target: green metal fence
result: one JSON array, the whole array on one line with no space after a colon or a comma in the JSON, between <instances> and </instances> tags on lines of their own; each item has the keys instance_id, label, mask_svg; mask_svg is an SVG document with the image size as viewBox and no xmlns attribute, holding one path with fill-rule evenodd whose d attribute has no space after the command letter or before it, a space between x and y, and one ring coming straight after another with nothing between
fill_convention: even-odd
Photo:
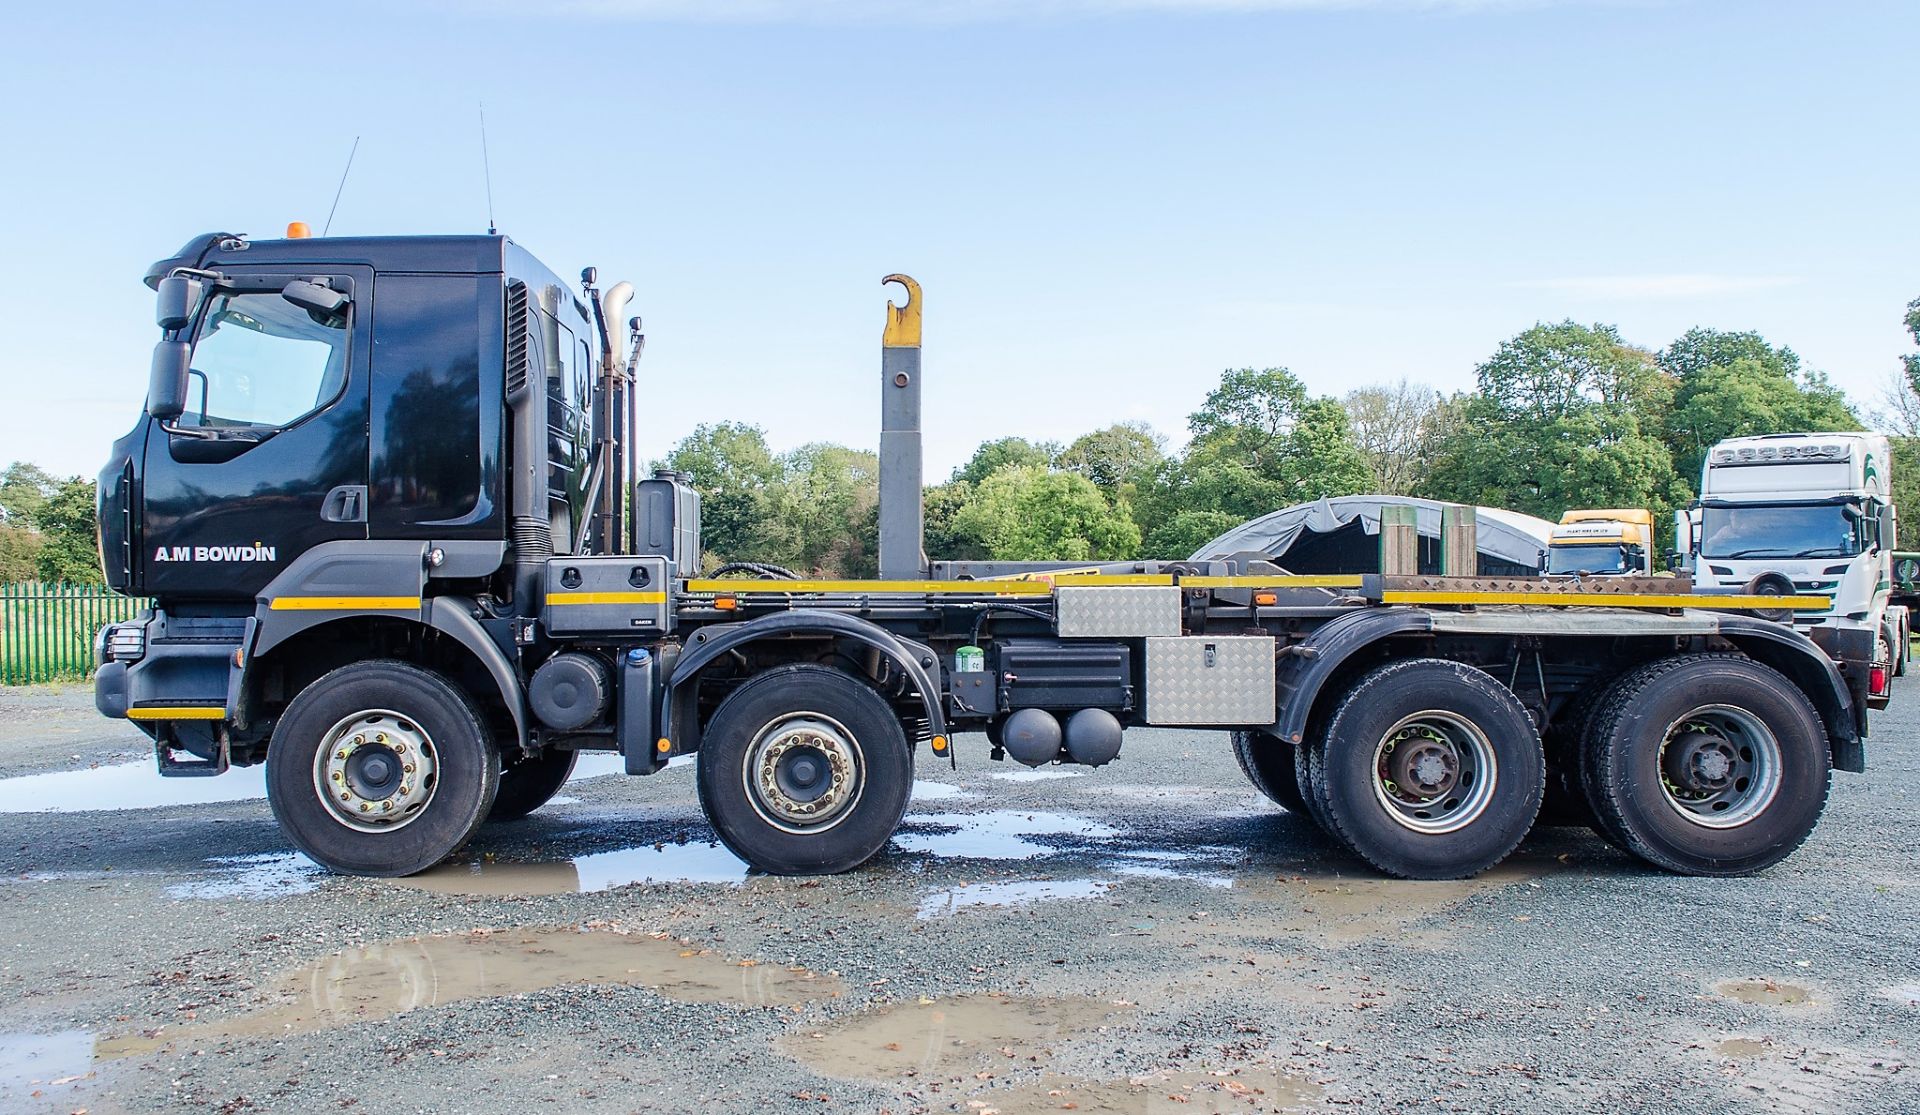
<instances>
[{"instance_id":1,"label":"green metal fence","mask_svg":"<svg viewBox=\"0 0 1920 1115\"><path fill-rule=\"evenodd\" d=\"M85 678L93 671L92 637L107 623L132 618L147 604L144 600L119 595L105 586L34 583L0 584L0 685L19 685Z\"/></svg>"}]
</instances>

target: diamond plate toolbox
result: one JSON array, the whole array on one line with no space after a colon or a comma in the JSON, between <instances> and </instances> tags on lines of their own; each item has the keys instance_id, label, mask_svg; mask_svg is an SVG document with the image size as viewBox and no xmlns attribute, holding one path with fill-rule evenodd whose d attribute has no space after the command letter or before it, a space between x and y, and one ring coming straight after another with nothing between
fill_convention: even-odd
<instances>
[{"instance_id":1,"label":"diamond plate toolbox","mask_svg":"<svg viewBox=\"0 0 1920 1115\"><path fill-rule=\"evenodd\" d=\"M1170 586L1060 586L1055 592L1058 635L1067 638L1111 638L1178 635L1181 631L1181 588Z\"/></svg>"},{"instance_id":2,"label":"diamond plate toolbox","mask_svg":"<svg viewBox=\"0 0 1920 1115\"><path fill-rule=\"evenodd\" d=\"M1222 725L1271 723L1276 716L1275 641L1268 636L1187 636L1145 638L1145 722L1156 725Z\"/></svg>"}]
</instances>

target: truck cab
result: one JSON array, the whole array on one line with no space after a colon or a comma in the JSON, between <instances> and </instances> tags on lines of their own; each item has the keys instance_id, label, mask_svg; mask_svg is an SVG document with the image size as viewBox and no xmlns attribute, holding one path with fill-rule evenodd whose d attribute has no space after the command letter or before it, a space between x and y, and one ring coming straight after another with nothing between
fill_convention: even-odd
<instances>
[{"instance_id":1,"label":"truck cab","mask_svg":"<svg viewBox=\"0 0 1920 1115\"><path fill-rule=\"evenodd\" d=\"M1891 453L1886 436L1859 432L1773 434L1729 439L1713 446L1704 462L1700 498L1675 521L1699 591L1767 594L1818 593L1832 597L1831 608L1794 614L1796 626L1863 629L1885 641L1880 655L1891 673L1896 642L1888 627L1901 617L1888 611L1898 522L1890 488Z\"/></svg>"},{"instance_id":2,"label":"truck cab","mask_svg":"<svg viewBox=\"0 0 1920 1115\"><path fill-rule=\"evenodd\" d=\"M1550 534L1545 573L1549 576L1651 576L1652 513L1644 509L1577 509L1565 512Z\"/></svg>"}]
</instances>

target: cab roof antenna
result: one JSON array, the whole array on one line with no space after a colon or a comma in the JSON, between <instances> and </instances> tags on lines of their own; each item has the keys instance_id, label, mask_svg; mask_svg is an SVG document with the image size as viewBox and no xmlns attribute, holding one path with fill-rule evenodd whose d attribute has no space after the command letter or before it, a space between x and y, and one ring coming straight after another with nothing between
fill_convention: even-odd
<instances>
[{"instance_id":1,"label":"cab roof antenna","mask_svg":"<svg viewBox=\"0 0 1920 1115\"><path fill-rule=\"evenodd\" d=\"M484 102L479 103L480 135L482 142L483 164L483 173L486 189L488 217L488 235L498 235L494 217L494 207L491 189L490 162L487 143L486 125L484 111Z\"/></svg>"},{"instance_id":2,"label":"cab roof antenna","mask_svg":"<svg viewBox=\"0 0 1920 1115\"><path fill-rule=\"evenodd\" d=\"M323 225L322 237L327 235L345 185L361 137L357 135L354 140L340 181L336 190L336 195L330 208L326 221Z\"/></svg>"}]
</instances>

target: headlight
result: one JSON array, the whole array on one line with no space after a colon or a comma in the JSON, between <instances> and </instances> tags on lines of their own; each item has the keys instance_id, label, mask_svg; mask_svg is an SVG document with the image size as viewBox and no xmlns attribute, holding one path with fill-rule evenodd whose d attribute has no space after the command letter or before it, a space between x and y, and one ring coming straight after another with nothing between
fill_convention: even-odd
<instances>
[{"instance_id":1,"label":"headlight","mask_svg":"<svg viewBox=\"0 0 1920 1115\"><path fill-rule=\"evenodd\" d=\"M132 661L140 659L144 655L145 643L145 621L135 621L111 625L103 628L100 642L104 649L104 657L96 656L100 662L113 661Z\"/></svg>"}]
</instances>

